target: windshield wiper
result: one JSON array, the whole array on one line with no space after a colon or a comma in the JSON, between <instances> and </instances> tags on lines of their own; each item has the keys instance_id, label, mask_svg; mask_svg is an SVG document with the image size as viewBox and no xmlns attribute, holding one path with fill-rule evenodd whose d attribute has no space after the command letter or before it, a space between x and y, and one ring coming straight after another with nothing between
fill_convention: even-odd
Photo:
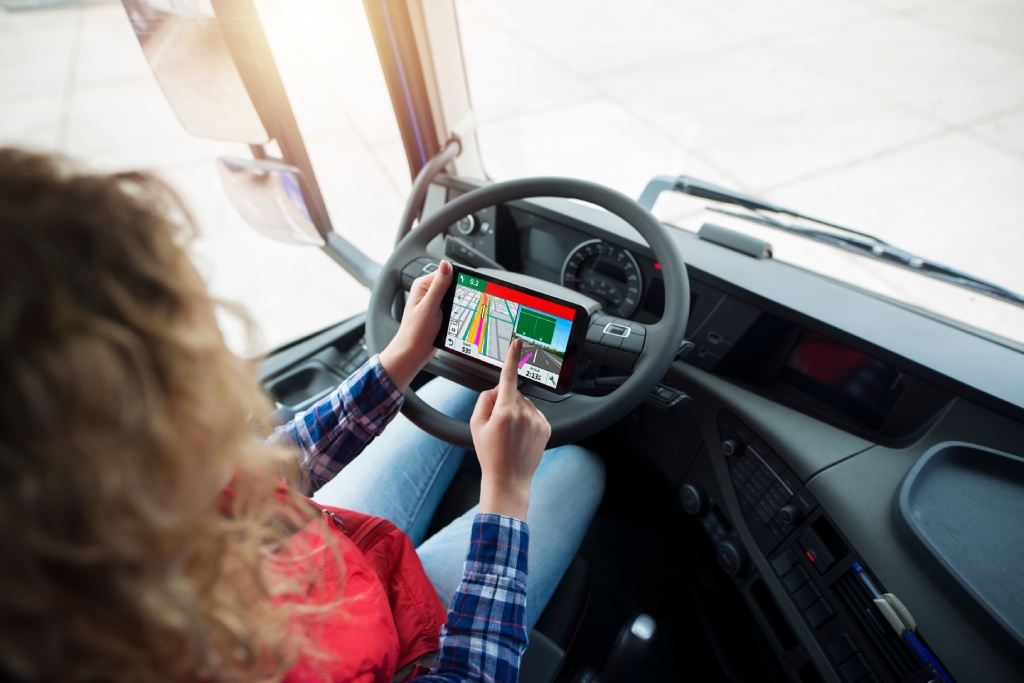
<instances>
[{"instance_id":1,"label":"windshield wiper","mask_svg":"<svg viewBox=\"0 0 1024 683\"><path fill-rule=\"evenodd\" d=\"M795 234L894 265L1020 306L1024 306L1024 296L993 283L940 263L935 262L895 246L873 235L820 219L688 176L658 176L649 183L638 201L650 210L661 191L669 190L719 202L743 207L754 213L747 214L715 207L707 207L711 210ZM825 226L833 230L821 230L787 223L763 212L785 215Z\"/></svg>"}]
</instances>

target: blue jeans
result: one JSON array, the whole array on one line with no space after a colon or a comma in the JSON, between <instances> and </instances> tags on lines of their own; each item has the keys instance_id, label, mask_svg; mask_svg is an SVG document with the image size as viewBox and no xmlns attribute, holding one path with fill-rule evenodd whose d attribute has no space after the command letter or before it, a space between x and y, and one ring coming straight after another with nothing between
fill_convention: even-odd
<instances>
[{"instance_id":1,"label":"blue jeans","mask_svg":"<svg viewBox=\"0 0 1024 683\"><path fill-rule=\"evenodd\" d=\"M460 583L476 506L429 538L425 538L433 514L459 468L466 450L431 437L400 415L354 461L312 497L319 502L389 519L410 536L425 569L443 603L448 606ZM603 495L605 471L602 461L589 450L571 444L546 451L532 481L528 519L530 538L528 561L527 602L528 628L533 628L578 549ZM438 377L416 392L427 404L454 418L468 422L479 394Z\"/></svg>"}]
</instances>

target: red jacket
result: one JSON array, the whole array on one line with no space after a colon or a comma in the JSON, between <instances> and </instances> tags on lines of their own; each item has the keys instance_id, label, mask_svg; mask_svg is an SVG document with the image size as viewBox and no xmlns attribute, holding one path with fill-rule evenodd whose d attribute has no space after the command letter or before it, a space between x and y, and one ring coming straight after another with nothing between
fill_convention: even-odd
<instances>
[{"instance_id":1,"label":"red jacket","mask_svg":"<svg viewBox=\"0 0 1024 683\"><path fill-rule=\"evenodd\" d=\"M338 608L328 615L302 617L302 625L325 658L302 658L285 679L288 683L331 681L360 682L406 680L427 671L416 660L438 650L440 631L447 618L446 610L427 576L408 536L387 520L337 508L320 506L322 510L321 518L312 524L323 525L321 530L307 526L293 537L289 549L313 554L308 561L316 563L319 568L306 597L306 604L320 604L342 598ZM324 530L337 541L337 553L325 548L322 539Z\"/></svg>"}]
</instances>

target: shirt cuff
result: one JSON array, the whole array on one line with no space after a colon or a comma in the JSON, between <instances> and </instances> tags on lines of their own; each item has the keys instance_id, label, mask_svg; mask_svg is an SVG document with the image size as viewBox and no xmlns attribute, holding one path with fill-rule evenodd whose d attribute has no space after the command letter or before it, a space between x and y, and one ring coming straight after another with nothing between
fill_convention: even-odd
<instances>
[{"instance_id":1,"label":"shirt cuff","mask_svg":"<svg viewBox=\"0 0 1024 683\"><path fill-rule=\"evenodd\" d=\"M370 386L375 386L375 397L377 401L376 412L378 417L386 417L396 412L404 404L404 395L397 387L379 360L379 354L375 354L364 364L368 371L376 382Z\"/></svg>"},{"instance_id":2,"label":"shirt cuff","mask_svg":"<svg viewBox=\"0 0 1024 683\"><path fill-rule=\"evenodd\" d=\"M502 576L524 585L527 577L527 563L529 539L528 523L515 518L491 513L482 514L478 513L474 519L468 555L465 569L467 574L486 574Z\"/></svg>"}]
</instances>

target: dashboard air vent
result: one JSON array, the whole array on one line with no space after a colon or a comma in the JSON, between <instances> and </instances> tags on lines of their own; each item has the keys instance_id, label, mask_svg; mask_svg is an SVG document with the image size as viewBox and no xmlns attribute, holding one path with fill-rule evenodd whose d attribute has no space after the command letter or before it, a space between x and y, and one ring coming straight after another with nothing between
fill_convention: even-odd
<instances>
[{"instance_id":1,"label":"dashboard air vent","mask_svg":"<svg viewBox=\"0 0 1024 683\"><path fill-rule=\"evenodd\" d=\"M874 606L871 595L868 590L858 579L852 568L833 583L832 590L834 597L857 626L877 658L882 661L890 674L895 680L902 681L921 669L921 665L912 654L905 643L899 638Z\"/></svg>"}]
</instances>

